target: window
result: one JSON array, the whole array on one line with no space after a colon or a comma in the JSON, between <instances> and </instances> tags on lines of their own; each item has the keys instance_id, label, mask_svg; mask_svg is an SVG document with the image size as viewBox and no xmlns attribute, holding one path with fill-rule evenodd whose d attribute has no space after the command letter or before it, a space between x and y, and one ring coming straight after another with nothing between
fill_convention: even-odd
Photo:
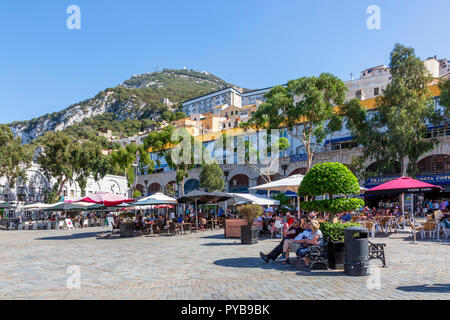
<instances>
[{"instance_id":1,"label":"window","mask_svg":"<svg viewBox=\"0 0 450 320\"><path fill-rule=\"evenodd\" d=\"M231 116L235 115L234 114L233 110L232 112L231 110Z\"/></svg>"},{"instance_id":2,"label":"window","mask_svg":"<svg viewBox=\"0 0 450 320\"><path fill-rule=\"evenodd\" d=\"M378 88L374 88L374 94L375 96L379 95L379 88L377 87Z\"/></svg>"}]
</instances>

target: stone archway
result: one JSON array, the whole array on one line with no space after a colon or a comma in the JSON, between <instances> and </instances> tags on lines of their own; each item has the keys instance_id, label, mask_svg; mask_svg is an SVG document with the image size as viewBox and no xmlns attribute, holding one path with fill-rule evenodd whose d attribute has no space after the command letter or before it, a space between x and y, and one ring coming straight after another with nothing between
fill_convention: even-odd
<instances>
[{"instance_id":1,"label":"stone archway","mask_svg":"<svg viewBox=\"0 0 450 320\"><path fill-rule=\"evenodd\" d=\"M424 175L437 174L446 174L450 173L450 155L443 154L434 155L428 156L424 158L417 163L418 170L418 174Z\"/></svg>"},{"instance_id":2,"label":"stone archway","mask_svg":"<svg viewBox=\"0 0 450 320\"><path fill-rule=\"evenodd\" d=\"M190 179L186 181L184 187L184 194L186 194L192 191L200 189L199 188L199 180L195 179Z\"/></svg>"},{"instance_id":3,"label":"stone archway","mask_svg":"<svg viewBox=\"0 0 450 320\"><path fill-rule=\"evenodd\" d=\"M144 186L140 184L137 184L135 188L135 192L136 190L139 191L142 196L144 196L145 195Z\"/></svg>"},{"instance_id":4,"label":"stone archway","mask_svg":"<svg viewBox=\"0 0 450 320\"><path fill-rule=\"evenodd\" d=\"M292 171L289 175L290 176L298 174L305 175L306 173L306 169L308 168L296 168L296 169Z\"/></svg>"},{"instance_id":5,"label":"stone archway","mask_svg":"<svg viewBox=\"0 0 450 320\"><path fill-rule=\"evenodd\" d=\"M394 165L389 168L384 168L384 164L383 161L377 161L367 166L366 171L368 177L375 177L382 176L386 177L393 176L400 176L401 174L401 168L400 163L396 162Z\"/></svg>"},{"instance_id":6,"label":"stone archway","mask_svg":"<svg viewBox=\"0 0 450 320\"><path fill-rule=\"evenodd\" d=\"M248 176L243 174L239 174L234 176L230 179L229 186L229 188L230 192L237 193L249 193L249 185L250 181Z\"/></svg>"},{"instance_id":7,"label":"stone archway","mask_svg":"<svg viewBox=\"0 0 450 320\"><path fill-rule=\"evenodd\" d=\"M158 183L155 182L151 184L150 185L148 188L149 194L153 194L162 192L162 186Z\"/></svg>"}]
</instances>

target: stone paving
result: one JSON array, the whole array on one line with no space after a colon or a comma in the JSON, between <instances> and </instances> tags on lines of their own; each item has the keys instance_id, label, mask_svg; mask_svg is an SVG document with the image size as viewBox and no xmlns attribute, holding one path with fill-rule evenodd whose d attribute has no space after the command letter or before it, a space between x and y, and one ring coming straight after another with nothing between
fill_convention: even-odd
<instances>
[{"instance_id":1,"label":"stone paving","mask_svg":"<svg viewBox=\"0 0 450 320\"><path fill-rule=\"evenodd\" d=\"M378 237L373 241L387 243L386 251L388 267L380 269L381 261L371 261L372 271L370 277L350 277L339 271L320 271L306 272L299 262L287 267L278 262L265 264L259 257L259 251L269 252L280 239L265 239L253 246L242 246L239 239L225 239L222 231L208 231L181 236L174 236L96 239L96 234L102 231L101 227L71 231L48 230L30 231L0 231L0 299L213 299L308 299L450 299L450 241L420 240L414 245L405 233L392 234L387 237ZM67 289L68 266L79 266L81 273L81 287L77 289Z\"/></svg>"}]
</instances>

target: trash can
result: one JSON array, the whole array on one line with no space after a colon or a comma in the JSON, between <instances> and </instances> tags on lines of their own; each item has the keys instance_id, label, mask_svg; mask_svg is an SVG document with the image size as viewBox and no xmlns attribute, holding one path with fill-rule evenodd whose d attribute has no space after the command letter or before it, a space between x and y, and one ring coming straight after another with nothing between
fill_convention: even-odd
<instances>
[{"instance_id":1,"label":"trash can","mask_svg":"<svg viewBox=\"0 0 450 320\"><path fill-rule=\"evenodd\" d=\"M366 228L358 227L350 227L345 229L344 244L345 242L345 254L344 271L347 275L354 276L364 276L368 275L369 261L369 246L368 231Z\"/></svg>"}]
</instances>

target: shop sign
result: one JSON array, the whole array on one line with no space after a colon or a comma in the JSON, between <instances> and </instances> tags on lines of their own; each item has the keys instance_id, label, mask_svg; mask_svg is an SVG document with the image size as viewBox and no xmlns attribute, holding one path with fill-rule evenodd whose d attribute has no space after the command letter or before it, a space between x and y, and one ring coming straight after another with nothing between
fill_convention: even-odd
<instances>
[{"instance_id":1,"label":"shop sign","mask_svg":"<svg viewBox=\"0 0 450 320\"><path fill-rule=\"evenodd\" d=\"M450 184L450 174L443 174L441 175L420 175L416 177L417 180L428 183L436 185L443 185ZM365 185L367 188L371 188L390 181L398 178L400 177L376 177L374 178L368 178L366 181ZM408 192L417 192L417 190L412 190ZM425 191L419 190L422 192L427 192L429 191Z\"/></svg>"}]
</instances>

